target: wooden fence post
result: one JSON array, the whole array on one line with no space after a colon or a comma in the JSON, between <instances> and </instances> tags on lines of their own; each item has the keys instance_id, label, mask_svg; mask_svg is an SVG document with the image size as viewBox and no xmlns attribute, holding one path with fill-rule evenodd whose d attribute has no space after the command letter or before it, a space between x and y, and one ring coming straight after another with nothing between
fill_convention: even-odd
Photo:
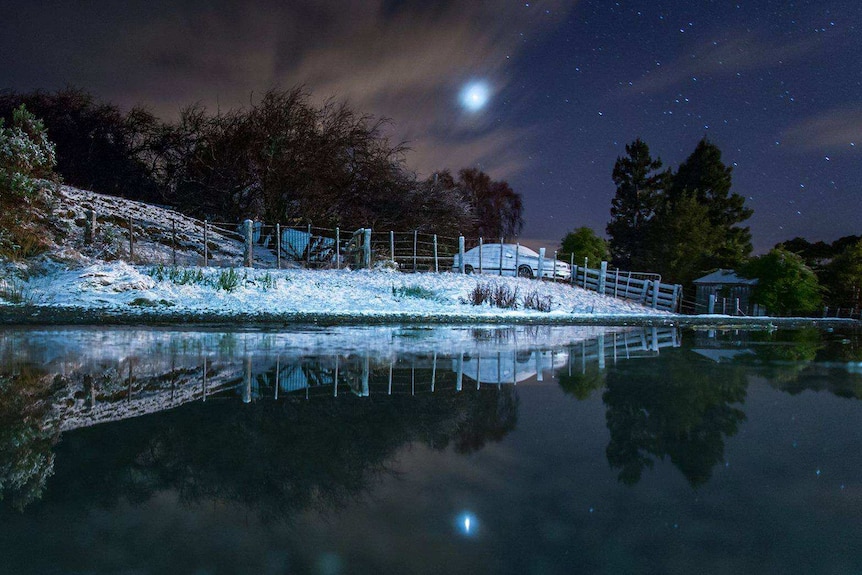
<instances>
[{"instance_id":1,"label":"wooden fence post","mask_svg":"<svg viewBox=\"0 0 862 575\"><path fill-rule=\"evenodd\" d=\"M459 261L460 273L464 274L465 272L464 258L465 244L465 239L463 236L459 236L459 243L458 247L459 253Z\"/></svg>"},{"instance_id":2,"label":"wooden fence post","mask_svg":"<svg viewBox=\"0 0 862 575\"><path fill-rule=\"evenodd\" d=\"M245 267L253 267L253 251L252 244L253 234L252 236L253 222L249 219L245 219L244 224L245 257Z\"/></svg>"},{"instance_id":3,"label":"wooden fence post","mask_svg":"<svg viewBox=\"0 0 862 575\"><path fill-rule=\"evenodd\" d=\"M363 248L364 254L364 266L366 270L371 268L371 228L364 228L364 244Z\"/></svg>"},{"instance_id":4,"label":"wooden fence post","mask_svg":"<svg viewBox=\"0 0 862 575\"><path fill-rule=\"evenodd\" d=\"M306 269L310 268L310 260L312 245L312 226L310 222L307 227L308 238L306 250Z\"/></svg>"},{"instance_id":5,"label":"wooden fence post","mask_svg":"<svg viewBox=\"0 0 862 575\"><path fill-rule=\"evenodd\" d=\"M682 286L679 284L675 284L674 287L673 296L672 307L671 311L675 313L679 312L681 305L681 296Z\"/></svg>"},{"instance_id":6,"label":"wooden fence post","mask_svg":"<svg viewBox=\"0 0 862 575\"><path fill-rule=\"evenodd\" d=\"M552 270L553 280L554 284L556 282L556 278L557 260L557 252L555 249L554 254L554 258Z\"/></svg>"},{"instance_id":7,"label":"wooden fence post","mask_svg":"<svg viewBox=\"0 0 862 575\"><path fill-rule=\"evenodd\" d=\"M129 238L129 253L130 251L129 258L131 263L134 263L134 228L133 219L131 216L128 218Z\"/></svg>"},{"instance_id":8,"label":"wooden fence post","mask_svg":"<svg viewBox=\"0 0 862 575\"><path fill-rule=\"evenodd\" d=\"M336 226L336 269L340 271L340 262L341 258L340 247L340 228Z\"/></svg>"},{"instance_id":9,"label":"wooden fence post","mask_svg":"<svg viewBox=\"0 0 862 575\"><path fill-rule=\"evenodd\" d=\"M541 280L543 275L544 262L545 256L545 247L539 249L538 267L537 272L537 279Z\"/></svg>"},{"instance_id":10,"label":"wooden fence post","mask_svg":"<svg viewBox=\"0 0 862 575\"><path fill-rule=\"evenodd\" d=\"M597 290L599 294L604 295L605 293L606 281L607 269L608 261L602 261L600 267L600 271L598 281L598 286Z\"/></svg>"},{"instance_id":11,"label":"wooden fence post","mask_svg":"<svg viewBox=\"0 0 862 575\"><path fill-rule=\"evenodd\" d=\"M483 239L481 236L479 239L479 274L483 274Z\"/></svg>"},{"instance_id":12,"label":"wooden fence post","mask_svg":"<svg viewBox=\"0 0 862 575\"><path fill-rule=\"evenodd\" d=\"M714 314L715 312L715 308L716 296L713 292L713 294L709 294L708 307L707 313L710 314Z\"/></svg>"},{"instance_id":13,"label":"wooden fence post","mask_svg":"<svg viewBox=\"0 0 862 575\"><path fill-rule=\"evenodd\" d=\"M281 269L281 228L280 223L276 223L276 241L277 263L277 269Z\"/></svg>"},{"instance_id":14,"label":"wooden fence post","mask_svg":"<svg viewBox=\"0 0 862 575\"><path fill-rule=\"evenodd\" d=\"M392 261L394 262L396 261L395 248L394 231L390 231L390 252Z\"/></svg>"},{"instance_id":15,"label":"wooden fence post","mask_svg":"<svg viewBox=\"0 0 862 575\"><path fill-rule=\"evenodd\" d=\"M96 211L91 209L87 211L87 215L85 225L85 244L91 245L95 243L96 227Z\"/></svg>"},{"instance_id":16,"label":"wooden fence post","mask_svg":"<svg viewBox=\"0 0 862 575\"><path fill-rule=\"evenodd\" d=\"M418 230L414 229L413 254L413 272L416 273L417 269L417 260L418 238Z\"/></svg>"},{"instance_id":17,"label":"wooden fence post","mask_svg":"<svg viewBox=\"0 0 862 575\"><path fill-rule=\"evenodd\" d=\"M433 236L433 249L434 265L434 269L435 273L439 273L438 258L438 249L437 236L435 233Z\"/></svg>"},{"instance_id":18,"label":"wooden fence post","mask_svg":"<svg viewBox=\"0 0 862 575\"><path fill-rule=\"evenodd\" d=\"M584 270L583 287L586 291L587 287L587 283L588 261L588 257L584 257Z\"/></svg>"},{"instance_id":19,"label":"wooden fence post","mask_svg":"<svg viewBox=\"0 0 862 575\"><path fill-rule=\"evenodd\" d=\"M574 251L570 256L570 269L571 273L570 280L571 285L575 286L575 281L576 273L577 269L574 263Z\"/></svg>"},{"instance_id":20,"label":"wooden fence post","mask_svg":"<svg viewBox=\"0 0 862 575\"><path fill-rule=\"evenodd\" d=\"M657 309L659 291L661 284L657 279L652 282L653 286L652 301L651 306L653 309Z\"/></svg>"},{"instance_id":21,"label":"wooden fence post","mask_svg":"<svg viewBox=\"0 0 862 575\"><path fill-rule=\"evenodd\" d=\"M172 263L175 268L177 265L176 241L176 222L172 220Z\"/></svg>"},{"instance_id":22,"label":"wooden fence post","mask_svg":"<svg viewBox=\"0 0 862 575\"><path fill-rule=\"evenodd\" d=\"M204 231L203 235L204 243L204 254L203 252L204 260L204 267L208 267L208 220L204 219Z\"/></svg>"}]
</instances>

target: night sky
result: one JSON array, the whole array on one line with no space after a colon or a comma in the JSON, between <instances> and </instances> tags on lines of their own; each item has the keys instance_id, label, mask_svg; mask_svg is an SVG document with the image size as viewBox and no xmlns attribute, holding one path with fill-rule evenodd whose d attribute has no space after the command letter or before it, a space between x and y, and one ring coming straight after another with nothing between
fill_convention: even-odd
<instances>
[{"instance_id":1,"label":"night sky","mask_svg":"<svg viewBox=\"0 0 862 575\"><path fill-rule=\"evenodd\" d=\"M195 1L135 0L108 2L5 0L0 7L0 87L22 91L77 86L125 108L138 104L170 119L184 106L198 101L213 109L240 106L271 87L307 86L318 102L330 97L347 99L356 109L393 119L392 138L409 142L408 166L424 175L443 168L481 167L497 179L506 179L525 199L524 240L553 247L568 230L585 224L603 234L614 190L610 171L625 145L640 136L665 163L675 168L705 135L722 149L725 163L734 167L733 188L756 211L750 223L756 252L795 236L827 241L862 232L862 4L859 0L797 1L540 1L536 2L407 0ZM479 82L477 92L463 93L470 82Z\"/></svg>"}]
</instances>

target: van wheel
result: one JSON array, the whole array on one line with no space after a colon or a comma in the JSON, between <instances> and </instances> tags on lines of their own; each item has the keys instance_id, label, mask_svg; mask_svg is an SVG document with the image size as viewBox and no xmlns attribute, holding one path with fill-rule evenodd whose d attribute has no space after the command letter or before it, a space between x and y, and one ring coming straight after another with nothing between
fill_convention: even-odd
<instances>
[{"instance_id":1,"label":"van wheel","mask_svg":"<svg viewBox=\"0 0 862 575\"><path fill-rule=\"evenodd\" d=\"M518 277L526 278L531 279L534 277L532 269L529 266L523 265L518 268Z\"/></svg>"},{"instance_id":2,"label":"van wheel","mask_svg":"<svg viewBox=\"0 0 862 575\"><path fill-rule=\"evenodd\" d=\"M470 265L465 265L464 268L464 273L468 275L471 274L473 274L474 270L474 268Z\"/></svg>"}]
</instances>

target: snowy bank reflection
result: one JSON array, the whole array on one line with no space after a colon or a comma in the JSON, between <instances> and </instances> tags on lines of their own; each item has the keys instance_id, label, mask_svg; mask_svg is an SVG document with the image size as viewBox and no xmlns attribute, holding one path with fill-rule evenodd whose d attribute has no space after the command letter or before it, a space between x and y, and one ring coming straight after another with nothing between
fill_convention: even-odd
<instances>
[{"instance_id":1,"label":"snowy bank reflection","mask_svg":"<svg viewBox=\"0 0 862 575\"><path fill-rule=\"evenodd\" d=\"M236 396L245 402L293 394L337 396L348 392L363 397L373 394L415 394L496 385L553 379L558 371L569 375L596 363L601 370L607 362L657 354L660 348L679 345L678 332L673 328L611 329L581 326L450 327L380 326L372 327L314 327L283 332L238 332L114 329L80 329L23 330L0 332L0 355L7 376L26 370L51 383L53 393L50 420L59 432L169 409L196 400Z\"/></svg>"}]
</instances>

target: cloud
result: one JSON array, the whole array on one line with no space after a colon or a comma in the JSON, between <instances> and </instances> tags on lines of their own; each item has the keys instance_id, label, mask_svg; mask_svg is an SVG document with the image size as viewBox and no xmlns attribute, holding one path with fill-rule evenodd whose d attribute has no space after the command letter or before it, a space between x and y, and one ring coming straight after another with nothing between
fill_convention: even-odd
<instances>
[{"instance_id":1,"label":"cloud","mask_svg":"<svg viewBox=\"0 0 862 575\"><path fill-rule=\"evenodd\" d=\"M669 63L662 63L635 82L625 90L626 94L658 93L670 89L675 89L684 83L691 82L692 78L708 78L729 77L738 73L783 64L808 54L822 47L822 38L813 38L785 44L770 44L762 41L752 35L744 35L721 41L716 41L701 45L689 54Z\"/></svg>"},{"instance_id":2,"label":"cloud","mask_svg":"<svg viewBox=\"0 0 862 575\"><path fill-rule=\"evenodd\" d=\"M511 96L509 110L517 106L517 96L508 90L510 67L524 47L565 21L576 0L540 0L532 2L388 0L306 0L284 1L196 0L177 4L166 0L128 0L119 7L82 8L82 14L64 3L49 11L24 2L28 21L40 23L49 39L33 49L17 45L13 64L21 69L36 68L50 62L40 88L60 87L69 83L90 89L106 99L127 107L141 103L163 117L174 117L182 107L195 102L222 109L243 105L272 87L306 86L319 103L331 97L347 101L358 111L393 119L393 139L410 141L415 151L408 156L409 164L423 174L445 167L453 169L481 164L496 177L517 170L524 127L511 124L511 115L500 115L502 95ZM485 111L469 116L457 103L458 89L471 78L487 79L497 97Z\"/></svg>"},{"instance_id":3,"label":"cloud","mask_svg":"<svg viewBox=\"0 0 862 575\"><path fill-rule=\"evenodd\" d=\"M783 139L786 144L803 151L811 151L818 150L825 151L850 150L856 147L862 147L862 106L857 105L830 110L811 117L793 126L784 132Z\"/></svg>"}]
</instances>

